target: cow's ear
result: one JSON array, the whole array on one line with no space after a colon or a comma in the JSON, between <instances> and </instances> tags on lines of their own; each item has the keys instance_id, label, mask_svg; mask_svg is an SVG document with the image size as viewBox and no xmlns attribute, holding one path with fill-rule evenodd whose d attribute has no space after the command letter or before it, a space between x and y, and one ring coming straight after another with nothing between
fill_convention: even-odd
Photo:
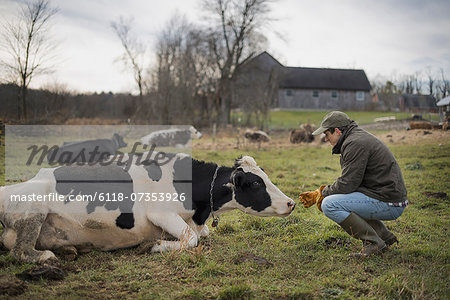
<instances>
[{"instance_id":1,"label":"cow's ear","mask_svg":"<svg viewBox=\"0 0 450 300\"><path fill-rule=\"evenodd\" d=\"M232 177L232 182L235 187L240 187L244 184L245 180L245 173L240 169L239 169L235 171Z\"/></svg>"}]
</instances>

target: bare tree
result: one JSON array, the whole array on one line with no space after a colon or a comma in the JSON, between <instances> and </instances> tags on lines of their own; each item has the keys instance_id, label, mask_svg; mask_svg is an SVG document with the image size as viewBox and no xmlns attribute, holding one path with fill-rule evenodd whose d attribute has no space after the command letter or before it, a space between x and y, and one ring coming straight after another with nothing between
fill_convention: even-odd
<instances>
[{"instance_id":1,"label":"bare tree","mask_svg":"<svg viewBox=\"0 0 450 300\"><path fill-rule=\"evenodd\" d=\"M42 107L47 119L49 116L53 116L58 115L60 117L64 118L68 117L69 113L67 106L66 100L72 95L66 83L58 82L57 78L52 78L52 80L41 86L41 89L49 92L48 98L46 100L43 104Z\"/></svg>"},{"instance_id":2,"label":"bare tree","mask_svg":"<svg viewBox=\"0 0 450 300\"><path fill-rule=\"evenodd\" d=\"M1 64L10 80L19 86L18 103L18 118L27 120L27 93L29 85L33 78L37 75L50 72L51 68L50 62L56 57L54 55L56 46L56 42L52 39L49 31L51 27L51 19L57 13L57 9L51 7L49 0L37 0L33 2L27 2L20 9L17 19L3 24L1 35L2 40L1 44L2 48L6 53L8 58L1 61Z\"/></svg>"},{"instance_id":3,"label":"bare tree","mask_svg":"<svg viewBox=\"0 0 450 300\"><path fill-rule=\"evenodd\" d=\"M402 87L397 87L393 82L388 80L388 81L378 89L378 93L381 100L389 111L394 110L392 109L398 108L399 102L399 98L403 91L402 92Z\"/></svg>"},{"instance_id":4,"label":"bare tree","mask_svg":"<svg viewBox=\"0 0 450 300\"><path fill-rule=\"evenodd\" d=\"M131 32L133 24L133 18L126 19L120 15L118 22L111 22L111 26L120 40L122 45L124 49L124 54L118 59L125 64L124 65L130 69L133 73L134 80L137 85L139 93L139 99L138 103L136 107L136 112L141 111L143 103L143 97L144 81L143 74L145 67L145 57L146 49L143 43L136 38L132 36Z\"/></svg>"},{"instance_id":5,"label":"bare tree","mask_svg":"<svg viewBox=\"0 0 450 300\"><path fill-rule=\"evenodd\" d=\"M242 108L246 116L245 126L249 126L253 114L257 126L262 130L267 130L268 123L270 115L270 109L273 105L278 91L278 85L281 74L281 69L279 65L258 61L258 56L241 67L241 70L235 81L233 92L234 103L239 103L239 107Z\"/></svg>"},{"instance_id":6,"label":"bare tree","mask_svg":"<svg viewBox=\"0 0 450 300\"><path fill-rule=\"evenodd\" d=\"M412 74L412 78L414 85L415 93L417 94L421 94L422 92L422 85L421 74L420 72L416 72L413 76Z\"/></svg>"},{"instance_id":7,"label":"bare tree","mask_svg":"<svg viewBox=\"0 0 450 300\"><path fill-rule=\"evenodd\" d=\"M152 94L156 95L157 100L153 105L154 110L161 112L158 116L161 123L167 124L185 122L194 122L200 119L209 119L208 112L210 111L208 94L212 84L211 78L215 77L215 66L209 54L209 49L204 33L193 24L188 22L185 17L175 14L167 24L164 30L159 34L156 46L156 65L152 73Z\"/></svg>"},{"instance_id":8,"label":"bare tree","mask_svg":"<svg viewBox=\"0 0 450 300\"><path fill-rule=\"evenodd\" d=\"M413 94L414 92L414 85L415 79L414 75L407 75L405 80L406 82L405 87L406 85L405 90L406 94Z\"/></svg>"},{"instance_id":9,"label":"bare tree","mask_svg":"<svg viewBox=\"0 0 450 300\"><path fill-rule=\"evenodd\" d=\"M434 96L435 96L435 88L434 90L435 84L435 79L432 72L431 67L427 67L426 71L428 82L428 89L429 95Z\"/></svg>"},{"instance_id":10,"label":"bare tree","mask_svg":"<svg viewBox=\"0 0 450 300\"><path fill-rule=\"evenodd\" d=\"M266 0L245 0L241 1L227 0L206 0L203 2L204 10L212 14L213 22L217 27L210 28L210 46L220 73L216 90L216 104L219 114L219 123L222 125L228 124L230 120L233 84L234 77L238 74L240 66L253 57L259 51L258 47L266 41L260 31L265 24L269 21L268 15L270 11L268 3L274 1Z\"/></svg>"},{"instance_id":11,"label":"bare tree","mask_svg":"<svg viewBox=\"0 0 450 300\"><path fill-rule=\"evenodd\" d=\"M446 97L446 96L450 94L450 81L446 79L444 72L444 71L441 67L440 72L441 70L441 81L438 87L440 91L440 93L441 99Z\"/></svg>"}]
</instances>

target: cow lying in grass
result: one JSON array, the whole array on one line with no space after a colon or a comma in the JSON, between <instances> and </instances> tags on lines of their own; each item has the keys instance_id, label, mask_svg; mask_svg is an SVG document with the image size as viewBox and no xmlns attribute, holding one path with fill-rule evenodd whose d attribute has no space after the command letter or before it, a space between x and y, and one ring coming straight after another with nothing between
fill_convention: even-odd
<instances>
[{"instance_id":1,"label":"cow lying in grass","mask_svg":"<svg viewBox=\"0 0 450 300\"><path fill-rule=\"evenodd\" d=\"M219 167L213 163L207 163L195 160L184 154L170 154L164 164L149 157L139 163L142 157L128 157L135 160L131 165L116 161L106 166L64 166L48 169L41 169L38 174L29 181L0 188L0 220L5 228L0 240L15 258L21 261L43 263L57 260L52 251L60 249L71 252L84 251L91 249L110 250L135 246L144 242L155 241L151 252L157 252L196 246L200 237L208 235L209 231L205 223L210 217L233 209L237 209L256 216L288 216L295 207L295 202L282 193L270 180L252 157L246 156L238 159L233 167ZM34 195L51 195L51 192L64 201L19 201L29 199ZM76 196L92 196L91 201L76 201ZM164 236L173 236L176 240L159 240ZM120 197L122 201L106 201ZM102 192L103 202L99 197Z\"/></svg>"}]
</instances>

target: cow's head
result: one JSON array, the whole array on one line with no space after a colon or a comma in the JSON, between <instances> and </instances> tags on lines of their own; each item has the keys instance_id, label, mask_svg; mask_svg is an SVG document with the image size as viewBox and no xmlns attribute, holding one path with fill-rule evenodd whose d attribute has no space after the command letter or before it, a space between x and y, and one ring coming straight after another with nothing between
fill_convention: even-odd
<instances>
[{"instance_id":1,"label":"cow's head","mask_svg":"<svg viewBox=\"0 0 450 300\"><path fill-rule=\"evenodd\" d=\"M195 128L192 126L191 127L190 125L189 130L191 134L191 138L194 139L200 139L202 136L201 132L200 132Z\"/></svg>"},{"instance_id":2,"label":"cow's head","mask_svg":"<svg viewBox=\"0 0 450 300\"><path fill-rule=\"evenodd\" d=\"M123 137L116 133L114 133L113 138L116 142L116 143L118 146L118 148L126 147L127 145L127 143L125 143Z\"/></svg>"},{"instance_id":3,"label":"cow's head","mask_svg":"<svg viewBox=\"0 0 450 300\"><path fill-rule=\"evenodd\" d=\"M249 156L244 156L236 161L234 170L231 177L231 181L234 188L234 199L237 203L237 208L249 214L260 216L287 216L292 212L295 206L295 202L279 190L271 181L265 172L258 166L253 158Z\"/></svg>"}]
</instances>

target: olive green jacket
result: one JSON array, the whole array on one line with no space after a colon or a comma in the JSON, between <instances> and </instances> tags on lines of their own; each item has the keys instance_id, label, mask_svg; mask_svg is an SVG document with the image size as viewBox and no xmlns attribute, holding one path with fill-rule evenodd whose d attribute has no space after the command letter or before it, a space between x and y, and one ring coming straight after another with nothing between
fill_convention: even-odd
<instances>
[{"instance_id":1,"label":"olive green jacket","mask_svg":"<svg viewBox=\"0 0 450 300\"><path fill-rule=\"evenodd\" d=\"M360 192L372 198L385 202L404 202L407 198L407 192L400 168L393 155L385 144L371 134L358 127L355 122L352 122L349 127L340 138L332 151L333 154L340 154L340 162L342 170L341 176L332 184L325 187L322 192L323 197L334 194L346 194L354 192Z\"/></svg>"}]
</instances>

